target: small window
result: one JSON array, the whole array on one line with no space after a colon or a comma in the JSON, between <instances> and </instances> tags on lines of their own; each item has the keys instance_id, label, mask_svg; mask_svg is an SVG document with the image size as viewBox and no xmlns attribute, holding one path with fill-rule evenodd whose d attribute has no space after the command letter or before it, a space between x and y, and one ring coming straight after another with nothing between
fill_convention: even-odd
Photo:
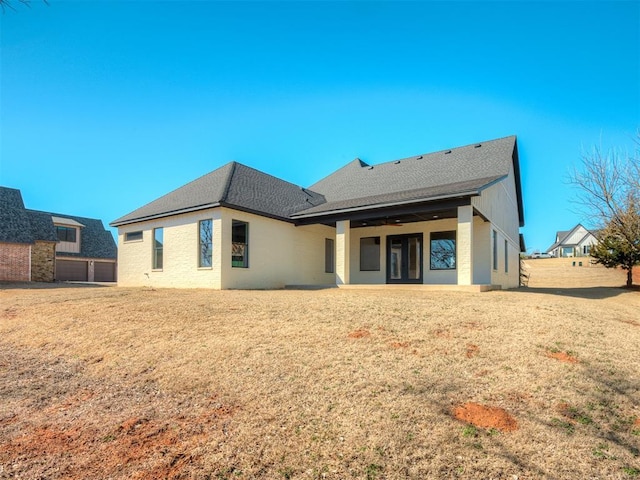
<instances>
[{"instance_id":1,"label":"small window","mask_svg":"<svg viewBox=\"0 0 640 480\"><path fill-rule=\"evenodd\" d=\"M232 267L248 268L248 223L242 221L232 220Z\"/></svg>"},{"instance_id":2,"label":"small window","mask_svg":"<svg viewBox=\"0 0 640 480\"><path fill-rule=\"evenodd\" d=\"M497 231L493 229L492 233L493 257L492 255L493 263L493 270L497 270L498 268L498 246Z\"/></svg>"},{"instance_id":3,"label":"small window","mask_svg":"<svg viewBox=\"0 0 640 480\"><path fill-rule=\"evenodd\" d=\"M365 237L360 239L360 271L380 271L380 237Z\"/></svg>"},{"instance_id":4,"label":"small window","mask_svg":"<svg viewBox=\"0 0 640 480\"><path fill-rule=\"evenodd\" d=\"M445 232L432 232L430 236L430 270L452 270L456 268L456 231L447 231Z\"/></svg>"},{"instance_id":5,"label":"small window","mask_svg":"<svg viewBox=\"0 0 640 480\"><path fill-rule=\"evenodd\" d=\"M507 240L504 240L504 257L505 273L508 273L508 244Z\"/></svg>"},{"instance_id":6,"label":"small window","mask_svg":"<svg viewBox=\"0 0 640 480\"><path fill-rule=\"evenodd\" d=\"M335 263L334 258L335 260L334 239L325 238L325 273L335 273Z\"/></svg>"},{"instance_id":7,"label":"small window","mask_svg":"<svg viewBox=\"0 0 640 480\"><path fill-rule=\"evenodd\" d=\"M199 222L199 255L198 266L202 268L212 267L212 251L213 229L212 220L203 220Z\"/></svg>"},{"instance_id":8,"label":"small window","mask_svg":"<svg viewBox=\"0 0 640 480\"><path fill-rule=\"evenodd\" d=\"M71 227L60 226L56 226L56 232L58 241L76 243L76 229Z\"/></svg>"},{"instance_id":9,"label":"small window","mask_svg":"<svg viewBox=\"0 0 640 480\"><path fill-rule=\"evenodd\" d=\"M584 245L583 248L583 254L585 255L589 255L591 250L591 245Z\"/></svg>"},{"instance_id":10,"label":"small window","mask_svg":"<svg viewBox=\"0 0 640 480\"><path fill-rule=\"evenodd\" d=\"M157 228L153 230L154 245L153 243L153 263L152 268L158 270L163 269L163 228Z\"/></svg>"},{"instance_id":11,"label":"small window","mask_svg":"<svg viewBox=\"0 0 640 480\"><path fill-rule=\"evenodd\" d=\"M132 241L139 241L143 240L143 232L141 231L136 231L134 232L129 232L125 233L125 242Z\"/></svg>"}]
</instances>

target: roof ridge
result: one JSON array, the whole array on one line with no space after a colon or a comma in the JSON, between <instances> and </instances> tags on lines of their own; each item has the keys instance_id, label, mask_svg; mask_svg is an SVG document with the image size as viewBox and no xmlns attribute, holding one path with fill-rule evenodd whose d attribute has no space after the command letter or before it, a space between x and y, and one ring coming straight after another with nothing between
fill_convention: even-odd
<instances>
[{"instance_id":1,"label":"roof ridge","mask_svg":"<svg viewBox=\"0 0 640 480\"><path fill-rule=\"evenodd\" d=\"M219 201L222 202L226 202L227 198L232 182L233 177L235 173L238 163L239 162L233 161L231 163L231 169L227 176L224 189L220 199Z\"/></svg>"},{"instance_id":2,"label":"roof ridge","mask_svg":"<svg viewBox=\"0 0 640 480\"><path fill-rule=\"evenodd\" d=\"M514 145L517 140L517 135L509 135L504 137L489 140L474 142L461 146L441 149L441 150L413 155L397 159L389 160L373 165L375 167L379 167L385 165L409 160L420 159L428 156L432 157L438 154L447 153L454 151L486 144L493 143L512 138L514 139Z\"/></svg>"}]
</instances>

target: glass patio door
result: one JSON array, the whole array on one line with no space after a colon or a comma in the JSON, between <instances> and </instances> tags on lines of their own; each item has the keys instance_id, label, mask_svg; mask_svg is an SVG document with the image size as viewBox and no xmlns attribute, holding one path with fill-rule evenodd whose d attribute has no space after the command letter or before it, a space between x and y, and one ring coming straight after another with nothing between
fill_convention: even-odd
<instances>
[{"instance_id":1,"label":"glass patio door","mask_svg":"<svg viewBox=\"0 0 640 480\"><path fill-rule=\"evenodd\" d=\"M392 235L387 237L387 283L422 283L423 275L422 271L423 255L423 238L422 234L410 234L406 235Z\"/></svg>"}]
</instances>

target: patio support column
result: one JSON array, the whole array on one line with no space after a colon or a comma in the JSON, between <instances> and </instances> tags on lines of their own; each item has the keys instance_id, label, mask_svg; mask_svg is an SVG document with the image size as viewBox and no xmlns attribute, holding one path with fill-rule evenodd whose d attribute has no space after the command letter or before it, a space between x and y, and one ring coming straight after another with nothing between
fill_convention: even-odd
<instances>
[{"instance_id":1,"label":"patio support column","mask_svg":"<svg viewBox=\"0 0 640 480\"><path fill-rule=\"evenodd\" d=\"M456 247L457 253L457 281L459 285L473 285L473 207L470 205L458 207L457 243Z\"/></svg>"},{"instance_id":2,"label":"patio support column","mask_svg":"<svg viewBox=\"0 0 640 480\"><path fill-rule=\"evenodd\" d=\"M345 220L336 222L336 285L345 285L350 283L350 220Z\"/></svg>"}]
</instances>

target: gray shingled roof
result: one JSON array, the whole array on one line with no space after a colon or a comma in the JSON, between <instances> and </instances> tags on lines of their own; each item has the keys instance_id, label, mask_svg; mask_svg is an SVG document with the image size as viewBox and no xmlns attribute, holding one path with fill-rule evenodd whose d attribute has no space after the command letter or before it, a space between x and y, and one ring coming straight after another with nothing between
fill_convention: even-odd
<instances>
[{"instance_id":1,"label":"gray shingled roof","mask_svg":"<svg viewBox=\"0 0 640 480\"><path fill-rule=\"evenodd\" d=\"M0 242L21 243L32 243L37 240L58 242L52 218L54 216L72 219L84 225L81 231L81 253L58 253L57 256L71 256L92 258L117 259L117 250L115 242L110 232L105 229L101 220L25 209L20 190L0 186Z\"/></svg>"},{"instance_id":2,"label":"gray shingled roof","mask_svg":"<svg viewBox=\"0 0 640 480\"><path fill-rule=\"evenodd\" d=\"M210 173L191 182L112 222L112 227L219 206L226 206L275 218L291 221L301 218L346 211L357 208L375 208L382 204L399 204L478 194L483 188L507 176L512 166L515 170L520 220L523 225L523 219L516 137L512 136L444 151L416 156L372 166L358 159L353 161L310 187L305 189L236 162L229 163Z\"/></svg>"},{"instance_id":3,"label":"gray shingled roof","mask_svg":"<svg viewBox=\"0 0 640 480\"><path fill-rule=\"evenodd\" d=\"M353 208L391 203L397 203L455 196L466 193L471 194L496 181L507 176L514 161L516 146L516 136L504 138L443 151L415 156L371 166L360 160L356 159L327 177L312 185L310 189L323 195L327 199L327 203L299 212L293 217L298 217Z\"/></svg>"},{"instance_id":4,"label":"gray shingled roof","mask_svg":"<svg viewBox=\"0 0 640 480\"><path fill-rule=\"evenodd\" d=\"M25 210L29 219L31 230L34 240L49 241L57 242L57 237L51 215L47 213L33 210Z\"/></svg>"},{"instance_id":5,"label":"gray shingled roof","mask_svg":"<svg viewBox=\"0 0 640 480\"><path fill-rule=\"evenodd\" d=\"M57 241L57 237L55 233L52 217L60 217L73 220L83 225L80 229L80 246L81 250L79 253L61 252L56 252L56 256L107 259L117 259L117 248L113 237L111 233L105 229L101 220L63 214L30 210L26 210L31 218L40 218L43 223L39 228L45 228L39 232L41 236L47 235L48 238L35 237L39 240L50 240ZM48 218L51 226L50 230L44 226L45 218Z\"/></svg>"},{"instance_id":6,"label":"gray shingled roof","mask_svg":"<svg viewBox=\"0 0 640 480\"><path fill-rule=\"evenodd\" d=\"M19 190L6 187L0 187L0 242L15 243L33 243L34 240L29 219L26 213L20 191Z\"/></svg>"},{"instance_id":7,"label":"gray shingled roof","mask_svg":"<svg viewBox=\"0 0 640 480\"><path fill-rule=\"evenodd\" d=\"M285 220L290 220L290 214L325 201L322 196L295 185L236 162L231 162L112 222L111 226L115 226L218 206L226 206Z\"/></svg>"}]
</instances>

